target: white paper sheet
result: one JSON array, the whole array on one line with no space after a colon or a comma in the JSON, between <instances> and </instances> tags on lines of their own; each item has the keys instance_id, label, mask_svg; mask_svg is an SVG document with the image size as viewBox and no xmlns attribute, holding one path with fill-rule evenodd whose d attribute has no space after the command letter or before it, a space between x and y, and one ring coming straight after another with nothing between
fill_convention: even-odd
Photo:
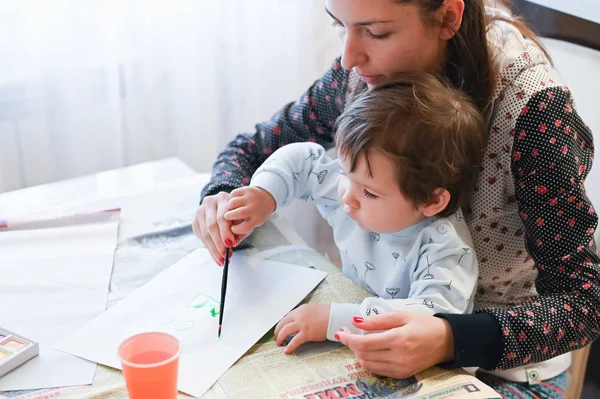
<instances>
[{"instance_id":1,"label":"white paper sheet","mask_svg":"<svg viewBox=\"0 0 600 399\"><path fill-rule=\"evenodd\" d=\"M234 256L230 265L222 334L221 339L217 339L218 316L212 317L210 311L217 304L209 298L220 299L222 269L214 264L206 249L198 249L175 264L67 339L59 348L81 357L116 368L121 368L117 353L118 345L129 336L146 331L161 331L170 333L178 337L182 343L182 354L180 359L179 388L182 392L198 397L208 390L213 383L281 318L304 298L325 276L324 272L298 266L263 260L257 257Z\"/></svg>"},{"instance_id":2,"label":"white paper sheet","mask_svg":"<svg viewBox=\"0 0 600 399\"><path fill-rule=\"evenodd\" d=\"M40 355L0 379L0 391L79 385L90 384L93 380L96 364L56 350L55 345L103 312L106 306L114 253L117 243L118 213L108 221L82 225L30 230L0 232L0 326L38 342L40 347Z\"/></svg>"}]
</instances>

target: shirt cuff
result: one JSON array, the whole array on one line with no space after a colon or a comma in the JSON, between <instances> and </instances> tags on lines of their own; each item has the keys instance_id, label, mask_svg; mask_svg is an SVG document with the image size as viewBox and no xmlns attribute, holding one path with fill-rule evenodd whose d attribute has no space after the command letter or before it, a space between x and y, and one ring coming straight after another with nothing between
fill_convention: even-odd
<instances>
[{"instance_id":1,"label":"shirt cuff","mask_svg":"<svg viewBox=\"0 0 600 399\"><path fill-rule=\"evenodd\" d=\"M261 188L271 194L275 200L277 209L280 206L285 205L289 195L289 191L286 182L282 177L275 173L267 171L261 171L253 176L250 185Z\"/></svg>"},{"instance_id":2,"label":"shirt cuff","mask_svg":"<svg viewBox=\"0 0 600 399\"><path fill-rule=\"evenodd\" d=\"M363 332L353 326L352 321L353 317L360 316L360 305L354 304L337 304L331 304L329 323L327 333L327 340L339 342L334 336L342 327L346 327L354 333L362 334Z\"/></svg>"},{"instance_id":3,"label":"shirt cuff","mask_svg":"<svg viewBox=\"0 0 600 399\"><path fill-rule=\"evenodd\" d=\"M500 360L503 352L503 338L500 326L493 315L486 313L478 313L474 314L436 314L435 316L446 320L450 325L453 333L454 349L454 357L453 361L438 365L444 368L477 367L489 370L494 369Z\"/></svg>"}]
</instances>

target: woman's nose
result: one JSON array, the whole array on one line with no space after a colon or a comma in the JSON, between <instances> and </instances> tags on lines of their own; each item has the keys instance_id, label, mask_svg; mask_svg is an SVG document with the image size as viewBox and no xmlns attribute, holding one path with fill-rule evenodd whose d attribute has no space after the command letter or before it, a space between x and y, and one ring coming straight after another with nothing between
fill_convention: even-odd
<instances>
[{"instance_id":1,"label":"woman's nose","mask_svg":"<svg viewBox=\"0 0 600 399\"><path fill-rule=\"evenodd\" d=\"M361 47L360 38L355 37L354 33L346 33L344 39L344 44L341 63L343 67L347 70L351 70L355 67L363 65L367 58L366 54Z\"/></svg>"}]
</instances>

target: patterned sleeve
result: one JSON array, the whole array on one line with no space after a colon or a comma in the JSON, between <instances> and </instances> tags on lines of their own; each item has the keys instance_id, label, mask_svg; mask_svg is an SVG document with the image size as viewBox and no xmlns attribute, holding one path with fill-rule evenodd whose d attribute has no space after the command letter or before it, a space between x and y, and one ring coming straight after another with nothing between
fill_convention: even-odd
<instances>
[{"instance_id":1,"label":"patterned sleeve","mask_svg":"<svg viewBox=\"0 0 600 399\"><path fill-rule=\"evenodd\" d=\"M257 171L253 176L250 185L262 188L273 196L278 208L290 205L294 199L301 199L315 204L334 205L339 204L337 192L340 179L340 167L338 161L329 157L322 146L312 143L292 143L276 151Z\"/></svg>"},{"instance_id":2,"label":"patterned sleeve","mask_svg":"<svg viewBox=\"0 0 600 399\"><path fill-rule=\"evenodd\" d=\"M544 361L561 354L583 347L598 337L600 330L600 270L594 235L598 219L585 190L584 181L592 165L594 143L592 135L575 110L569 90L565 87L552 87L534 94L516 122L511 169L516 184L515 191L521 219L526 231L526 246L538 269L536 288L539 295L520 305L507 309L484 309L477 311L492 315L500 326L503 337L502 354L494 369L508 369L531 363Z\"/></svg>"},{"instance_id":3,"label":"patterned sleeve","mask_svg":"<svg viewBox=\"0 0 600 399\"><path fill-rule=\"evenodd\" d=\"M305 141L316 142L329 149L333 144L333 126L336 119L342 112L348 87L348 72L342 68L338 57L324 76L315 82L302 96L298 101L286 105L273 117L268 121L257 124L253 134L240 134L219 154L216 162L213 166L211 180L203 189L201 198L223 191L231 191L236 188L249 184L251 177L256 170L268 157L271 153L286 144Z\"/></svg>"}]
</instances>

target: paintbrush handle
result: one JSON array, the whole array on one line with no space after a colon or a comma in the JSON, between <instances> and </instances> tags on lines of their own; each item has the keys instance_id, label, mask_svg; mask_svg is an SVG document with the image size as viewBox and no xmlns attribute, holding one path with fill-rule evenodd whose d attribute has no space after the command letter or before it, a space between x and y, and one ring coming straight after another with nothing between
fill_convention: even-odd
<instances>
[{"instance_id":1,"label":"paintbrush handle","mask_svg":"<svg viewBox=\"0 0 600 399\"><path fill-rule=\"evenodd\" d=\"M220 309L219 316L219 326L222 326L224 310L225 301L227 285L228 271L229 267L230 249L226 247L226 251L224 265L222 280L221 293Z\"/></svg>"}]
</instances>

